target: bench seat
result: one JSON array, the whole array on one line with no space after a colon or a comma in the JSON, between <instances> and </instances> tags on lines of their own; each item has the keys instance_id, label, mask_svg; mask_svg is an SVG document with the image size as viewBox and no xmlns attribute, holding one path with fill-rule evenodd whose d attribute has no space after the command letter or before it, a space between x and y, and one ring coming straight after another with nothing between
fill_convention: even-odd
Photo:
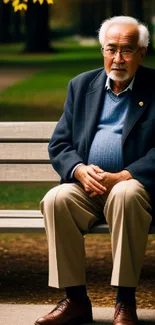
<instances>
[{"instance_id":1,"label":"bench seat","mask_svg":"<svg viewBox=\"0 0 155 325\"><path fill-rule=\"evenodd\" d=\"M0 231L1 233L8 232L45 232L44 220L42 215L40 211L38 210L0 210ZM104 224L98 223L90 229L89 233L94 233L98 234L105 233L109 233L109 229L107 224ZM150 228L150 233L155 233L155 226L154 226Z\"/></svg>"}]
</instances>

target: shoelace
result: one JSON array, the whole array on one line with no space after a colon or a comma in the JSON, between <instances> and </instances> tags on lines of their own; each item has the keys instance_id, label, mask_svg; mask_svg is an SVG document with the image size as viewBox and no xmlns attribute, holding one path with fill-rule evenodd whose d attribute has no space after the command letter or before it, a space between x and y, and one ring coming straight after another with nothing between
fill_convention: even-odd
<instances>
[{"instance_id":1,"label":"shoelace","mask_svg":"<svg viewBox=\"0 0 155 325\"><path fill-rule=\"evenodd\" d=\"M126 315L128 319L132 319L131 312L130 313L130 308L123 303L121 303L117 311L116 317L120 317L119 316L123 311L125 317Z\"/></svg>"},{"instance_id":2,"label":"shoelace","mask_svg":"<svg viewBox=\"0 0 155 325\"><path fill-rule=\"evenodd\" d=\"M62 311L64 307L64 305L67 305L68 304L68 300L65 298L60 301L58 303L55 308L50 312L52 312L56 310Z\"/></svg>"}]
</instances>

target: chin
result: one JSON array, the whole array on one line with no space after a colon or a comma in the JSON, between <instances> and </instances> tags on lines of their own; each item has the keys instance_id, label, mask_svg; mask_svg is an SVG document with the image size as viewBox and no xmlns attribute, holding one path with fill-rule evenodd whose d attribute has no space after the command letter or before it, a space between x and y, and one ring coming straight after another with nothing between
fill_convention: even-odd
<instances>
[{"instance_id":1,"label":"chin","mask_svg":"<svg viewBox=\"0 0 155 325\"><path fill-rule=\"evenodd\" d=\"M121 82L126 81L131 78L128 76L130 75L126 72L123 72L120 76L120 73L118 73L115 71L111 71L108 75L110 78L111 79L115 81L121 81L119 82L123 81Z\"/></svg>"}]
</instances>

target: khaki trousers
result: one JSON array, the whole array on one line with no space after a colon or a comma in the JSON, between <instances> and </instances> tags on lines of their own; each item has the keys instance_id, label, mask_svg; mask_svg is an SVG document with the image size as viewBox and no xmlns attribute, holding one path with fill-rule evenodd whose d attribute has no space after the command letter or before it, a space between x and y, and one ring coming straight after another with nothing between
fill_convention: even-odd
<instances>
[{"instance_id":1,"label":"khaki trousers","mask_svg":"<svg viewBox=\"0 0 155 325\"><path fill-rule=\"evenodd\" d=\"M149 195L146 191L141 183L134 179L123 181L114 186L105 202L104 196L97 196L91 199L81 186L77 184L62 184L50 190L45 196L41 202L41 211L44 216L46 232L47 233L49 257L49 286L60 288L85 284L85 264L84 233L88 232L93 223L99 219L103 219L103 213L110 228L111 235L113 266L111 281L111 285L118 286L127 286L136 287L138 282L144 257L151 217L150 213L151 209Z\"/></svg>"}]
</instances>

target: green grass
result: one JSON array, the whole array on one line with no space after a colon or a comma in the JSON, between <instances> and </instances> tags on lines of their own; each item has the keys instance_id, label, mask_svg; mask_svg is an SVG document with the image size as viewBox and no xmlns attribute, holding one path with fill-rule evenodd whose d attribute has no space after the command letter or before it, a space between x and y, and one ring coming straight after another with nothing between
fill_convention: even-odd
<instances>
[{"instance_id":1,"label":"green grass","mask_svg":"<svg viewBox=\"0 0 155 325\"><path fill-rule=\"evenodd\" d=\"M56 53L52 54L33 55L21 54L22 47L19 45L14 48L12 45L0 47L0 66L20 69L29 69L38 68L41 70L23 81L19 82L14 85L7 88L0 95L0 110L1 120L5 121L10 120L32 121L35 120L57 120L60 116L62 112L67 90L67 86L70 79L82 72L99 67L103 65L103 60L98 46L94 47L80 47L78 44L67 42L56 44Z\"/></svg>"},{"instance_id":2,"label":"green grass","mask_svg":"<svg viewBox=\"0 0 155 325\"><path fill-rule=\"evenodd\" d=\"M39 209L39 204L41 200L47 192L52 186L53 188L54 184L50 185L51 184L43 184L39 183L27 184L22 183L20 184L0 184L1 197L0 202L0 208L3 209Z\"/></svg>"},{"instance_id":3,"label":"green grass","mask_svg":"<svg viewBox=\"0 0 155 325\"><path fill-rule=\"evenodd\" d=\"M102 60L99 46L80 46L77 42L69 41L65 41L61 42L53 42L53 52L45 54L28 54L23 52L23 44L13 45L0 45L0 65L12 67L20 66L24 67L45 67L49 68L50 66L54 67L54 63L60 63L60 66L65 68L64 64L67 62L73 63L77 63L81 61L86 60L86 65L96 60L100 59Z\"/></svg>"}]
</instances>

